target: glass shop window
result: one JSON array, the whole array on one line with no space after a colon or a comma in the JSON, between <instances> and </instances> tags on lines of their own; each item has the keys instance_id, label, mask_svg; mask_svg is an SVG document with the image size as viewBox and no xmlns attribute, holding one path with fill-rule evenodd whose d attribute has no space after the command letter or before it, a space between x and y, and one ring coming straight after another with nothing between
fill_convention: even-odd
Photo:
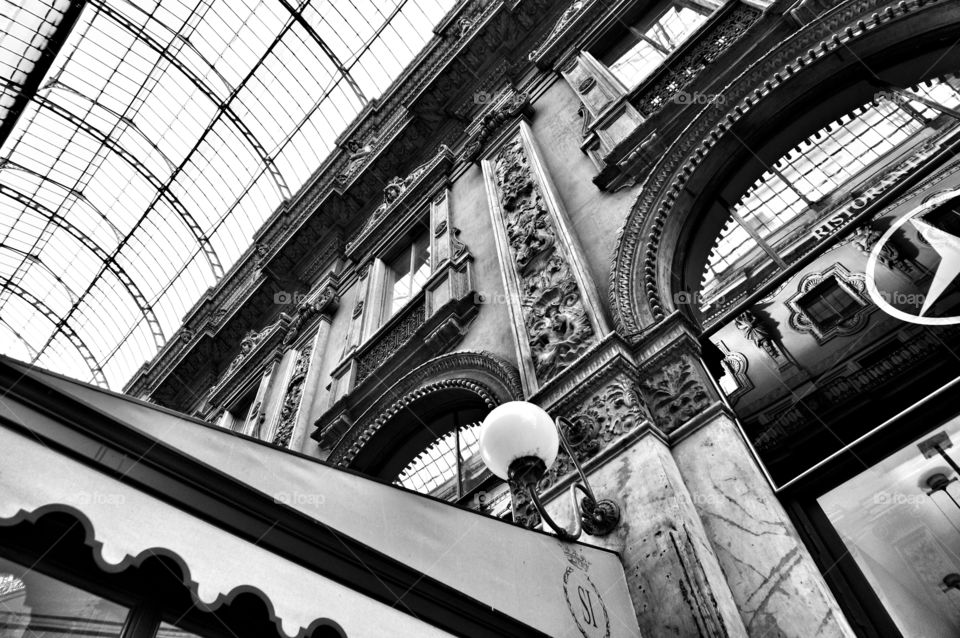
<instances>
[{"instance_id":1,"label":"glass shop window","mask_svg":"<svg viewBox=\"0 0 960 638\"><path fill-rule=\"evenodd\" d=\"M828 330L836 326L857 313L861 306L857 299L840 284L835 277L829 277L811 290L798 301L798 305L807 317L821 330Z\"/></svg>"},{"instance_id":2,"label":"glass shop window","mask_svg":"<svg viewBox=\"0 0 960 638\"><path fill-rule=\"evenodd\" d=\"M410 235L409 239L397 253L385 261L386 268L385 293L383 322L389 319L407 304L422 288L431 274L430 239L426 228L421 225Z\"/></svg>"},{"instance_id":3,"label":"glass shop window","mask_svg":"<svg viewBox=\"0 0 960 638\"><path fill-rule=\"evenodd\" d=\"M648 13L626 26L627 33L615 47L602 58L616 77L629 89L639 84L651 74L685 41L702 25L719 5L719 3L675 2L664 4L658 9Z\"/></svg>"},{"instance_id":4,"label":"glass shop window","mask_svg":"<svg viewBox=\"0 0 960 638\"><path fill-rule=\"evenodd\" d=\"M128 608L38 572L28 567L0 557L0 638L57 638L71 636L96 636L100 638L119 637L129 612Z\"/></svg>"},{"instance_id":5,"label":"glass shop window","mask_svg":"<svg viewBox=\"0 0 960 638\"><path fill-rule=\"evenodd\" d=\"M818 498L817 502L868 582L904 636L960 636L960 481L950 462L960 461L957 445L960 441L960 416L940 428L920 438ZM934 448L938 443L942 453Z\"/></svg>"}]
</instances>

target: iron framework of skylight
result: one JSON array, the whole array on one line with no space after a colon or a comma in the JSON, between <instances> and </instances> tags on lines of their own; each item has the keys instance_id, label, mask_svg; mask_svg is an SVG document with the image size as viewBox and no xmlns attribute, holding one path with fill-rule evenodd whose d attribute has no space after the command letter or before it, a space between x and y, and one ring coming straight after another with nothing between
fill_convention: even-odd
<instances>
[{"instance_id":1,"label":"iron framework of skylight","mask_svg":"<svg viewBox=\"0 0 960 638\"><path fill-rule=\"evenodd\" d=\"M0 343L7 354L74 377L118 388L171 337L194 302L232 266L250 243L253 233L284 199L291 197L332 150L336 138L370 99L378 97L427 42L433 27L456 2L449 0L168 0L161 2L108 0L30 2L21 6L3 1L1 126L10 131L0 146ZM69 34L33 92L26 80L48 41L67 25ZM62 24L71 7L80 11L73 25ZM19 97L27 100L18 116L9 106Z\"/></svg>"}]
</instances>

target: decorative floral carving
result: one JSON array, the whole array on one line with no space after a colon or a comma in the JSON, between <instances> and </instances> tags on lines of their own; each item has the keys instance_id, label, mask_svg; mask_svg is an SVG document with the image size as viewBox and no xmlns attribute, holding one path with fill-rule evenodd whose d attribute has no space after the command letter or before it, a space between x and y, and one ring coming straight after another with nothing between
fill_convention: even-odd
<instances>
[{"instance_id":1,"label":"decorative floral carving","mask_svg":"<svg viewBox=\"0 0 960 638\"><path fill-rule=\"evenodd\" d=\"M567 263L555 252L549 259L542 270L533 274L523 282L521 290L521 305L524 311L524 321L538 377L547 379L564 369L586 351L594 341L594 334L581 299L579 289Z\"/></svg>"},{"instance_id":2,"label":"decorative floral carving","mask_svg":"<svg viewBox=\"0 0 960 638\"><path fill-rule=\"evenodd\" d=\"M307 347L299 353L288 385L284 402L281 408L277 429L272 443L281 447L289 446L301 400L303 387L312 351L312 347Z\"/></svg>"},{"instance_id":3,"label":"decorative floral carving","mask_svg":"<svg viewBox=\"0 0 960 638\"><path fill-rule=\"evenodd\" d=\"M697 415L701 411L711 404L710 395L694 370L690 361L682 357L668 363L648 376L640 385L641 392L659 427L668 434Z\"/></svg>"},{"instance_id":4,"label":"decorative floral carving","mask_svg":"<svg viewBox=\"0 0 960 638\"><path fill-rule=\"evenodd\" d=\"M588 317L579 286L565 258L557 249L555 224L547 208L527 158L522 140L518 137L503 148L496 159L495 172L510 252L517 268L523 317L536 373L540 381L545 381L567 367L596 341L596 336Z\"/></svg>"}]
</instances>

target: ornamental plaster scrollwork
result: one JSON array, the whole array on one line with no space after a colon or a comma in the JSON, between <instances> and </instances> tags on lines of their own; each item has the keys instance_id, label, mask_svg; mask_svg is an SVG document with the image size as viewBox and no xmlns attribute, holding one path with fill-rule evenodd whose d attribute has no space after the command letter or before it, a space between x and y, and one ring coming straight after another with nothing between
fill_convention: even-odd
<instances>
[{"instance_id":1,"label":"ornamental plaster scrollwork","mask_svg":"<svg viewBox=\"0 0 960 638\"><path fill-rule=\"evenodd\" d=\"M682 226L687 218L674 210L690 180L730 129L795 76L805 75L804 70L879 29L914 13L937 10L946 4L935 1L917 1L864 0L845 4L804 26L754 63L723 89L724 105L714 102L704 107L647 171L638 198L619 235L611 272L609 292L615 327L626 339L637 340L646 327L663 319L674 310L669 300L671 292L661 278L660 265L673 263L672 256L663 252L676 250L674 244L662 249L661 244L668 226Z\"/></svg>"},{"instance_id":2,"label":"ornamental plaster scrollwork","mask_svg":"<svg viewBox=\"0 0 960 638\"><path fill-rule=\"evenodd\" d=\"M837 263L822 272L809 273L802 279L795 294L784 303L791 311L789 322L790 327L797 332L812 335L818 343L822 344L836 336L846 336L854 334L865 328L870 314L876 309L867 292L865 275L848 271L842 264ZM853 315L829 327L822 327L810 318L804 310L801 302L803 297L819 285L830 278L834 279L839 287L851 297L859 307Z\"/></svg>"}]
</instances>

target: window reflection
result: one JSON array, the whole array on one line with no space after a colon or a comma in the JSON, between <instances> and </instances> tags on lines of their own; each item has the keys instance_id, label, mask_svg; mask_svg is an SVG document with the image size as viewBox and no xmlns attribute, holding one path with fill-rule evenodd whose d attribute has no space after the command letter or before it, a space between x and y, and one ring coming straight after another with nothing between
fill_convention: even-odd
<instances>
[{"instance_id":1,"label":"window reflection","mask_svg":"<svg viewBox=\"0 0 960 638\"><path fill-rule=\"evenodd\" d=\"M429 234L424 230L412 238L409 244L387 264L388 272L388 293L387 314L385 318L392 316L406 305L421 289L431 274L430 259L430 247Z\"/></svg>"},{"instance_id":2,"label":"window reflection","mask_svg":"<svg viewBox=\"0 0 960 638\"><path fill-rule=\"evenodd\" d=\"M713 9L697 5L685 6L677 5L668 7L652 24L630 26L631 37L635 42L628 51L610 65L611 72L628 88L632 88L644 80L655 70L701 25L706 21Z\"/></svg>"},{"instance_id":3,"label":"window reflection","mask_svg":"<svg viewBox=\"0 0 960 638\"><path fill-rule=\"evenodd\" d=\"M946 587L943 579L950 573L960 573L960 488L956 475L938 454L926 458L917 445L933 436L926 435L821 497L817 500L853 558L904 636L960 636L960 590ZM944 432L955 445L960 442L960 418L955 418L938 432ZM957 446L945 451L958 461ZM941 489L930 489L939 484Z\"/></svg>"},{"instance_id":4,"label":"window reflection","mask_svg":"<svg viewBox=\"0 0 960 638\"><path fill-rule=\"evenodd\" d=\"M62 636L96 636L102 638L119 637L128 612L127 608L6 559L0 558L0 638L56 638Z\"/></svg>"},{"instance_id":5,"label":"window reflection","mask_svg":"<svg viewBox=\"0 0 960 638\"><path fill-rule=\"evenodd\" d=\"M186 631L170 623L162 622L159 627L157 634L156 633L157 638L201 638L197 635Z\"/></svg>"}]
</instances>

